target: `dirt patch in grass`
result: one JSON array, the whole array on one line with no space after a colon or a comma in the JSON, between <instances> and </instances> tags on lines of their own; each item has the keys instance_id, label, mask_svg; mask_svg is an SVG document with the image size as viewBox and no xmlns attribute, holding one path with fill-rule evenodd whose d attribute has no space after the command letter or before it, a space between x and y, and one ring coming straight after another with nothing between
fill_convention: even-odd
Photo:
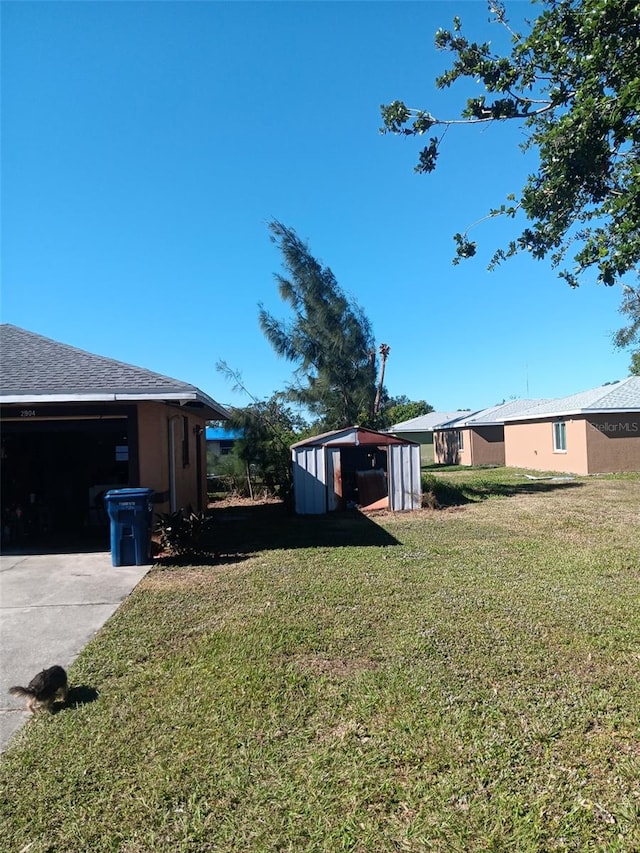
<instances>
[{"instance_id":1,"label":"dirt patch in grass","mask_svg":"<svg viewBox=\"0 0 640 853\"><path fill-rule=\"evenodd\" d=\"M313 675L333 677L340 679L347 679L352 678L364 672L373 671L378 668L379 663L371 659L354 657L344 658L333 658L320 655L295 655L291 662L303 673L312 673Z\"/></svg>"}]
</instances>

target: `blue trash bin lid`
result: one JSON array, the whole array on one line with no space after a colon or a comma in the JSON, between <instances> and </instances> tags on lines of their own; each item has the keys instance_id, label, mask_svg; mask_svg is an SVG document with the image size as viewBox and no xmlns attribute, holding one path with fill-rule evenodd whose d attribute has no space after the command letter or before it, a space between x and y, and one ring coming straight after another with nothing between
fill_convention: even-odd
<instances>
[{"instance_id":1,"label":"blue trash bin lid","mask_svg":"<svg viewBox=\"0 0 640 853\"><path fill-rule=\"evenodd\" d=\"M115 489L107 491L104 496L105 501L127 500L129 501L137 499L148 499L151 494L153 494L153 490L149 488L123 488L121 489Z\"/></svg>"}]
</instances>

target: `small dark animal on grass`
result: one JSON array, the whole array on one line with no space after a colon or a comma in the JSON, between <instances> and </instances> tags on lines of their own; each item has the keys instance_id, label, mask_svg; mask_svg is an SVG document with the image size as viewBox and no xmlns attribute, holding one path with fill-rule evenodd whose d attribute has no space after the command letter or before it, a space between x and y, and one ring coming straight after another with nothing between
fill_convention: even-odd
<instances>
[{"instance_id":1,"label":"small dark animal on grass","mask_svg":"<svg viewBox=\"0 0 640 853\"><path fill-rule=\"evenodd\" d=\"M67 674L61 666L55 665L39 672L29 683L27 687L15 686L8 689L11 695L27 698L27 708L32 713L41 708L50 711L56 698L61 698L64 702L67 697L68 689Z\"/></svg>"}]
</instances>

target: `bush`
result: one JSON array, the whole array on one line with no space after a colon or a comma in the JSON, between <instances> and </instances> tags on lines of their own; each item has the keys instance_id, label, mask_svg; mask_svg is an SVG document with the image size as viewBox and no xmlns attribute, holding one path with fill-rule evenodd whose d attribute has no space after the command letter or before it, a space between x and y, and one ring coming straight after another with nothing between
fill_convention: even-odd
<instances>
[{"instance_id":1,"label":"bush","mask_svg":"<svg viewBox=\"0 0 640 853\"><path fill-rule=\"evenodd\" d=\"M185 510L158 514L158 519L154 529L161 547L170 555L178 557L195 556L210 553L214 517L204 512L194 513L190 507Z\"/></svg>"},{"instance_id":2,"label":"bush","mask_svg":"<svg viewBox=\"0 0 640 853\"><path fill-rule=\"evenodd\" d=\"M250 495L249 485L247 477L247 464L238 456L238 447L236 446L229 454L211 459L208 464L208 474L216 478L218 484L224 484L225 490L235 495L246 497Z\"/></svg>"},{"instance_id":3,"label":"bush","mask_svg":"<svg viewBox=\"0 0 640 853\"><path fill-rule=\"evenodd\" d=\"M434 509L450 506L458 506L469 502L469 498L461 488L428 473L423 473L421 477L422 491L422 506L427 508Z\"/></svg>"}]
</instances>

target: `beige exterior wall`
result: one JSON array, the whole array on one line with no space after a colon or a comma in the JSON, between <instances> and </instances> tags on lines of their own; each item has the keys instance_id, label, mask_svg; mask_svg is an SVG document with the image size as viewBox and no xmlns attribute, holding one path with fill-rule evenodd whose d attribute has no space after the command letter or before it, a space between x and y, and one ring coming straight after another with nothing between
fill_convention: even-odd
<instances>
[{"instance_id":1,"label":"beige exterior wall","mask_svg":"<svg viewBox=\"0 0 640 853\"><path fill-rule=\"evenodd\" d=\"M470 429L461 429L456 431L454 429L453 433L460 436L462 446L459 451L458 464L472 466L473 453L473 443Z\"/></svg>"},{"instance_id":2,"label":"beige exterior wall","mask_svg":"<svg viewBox=\"0 0 640 853\"><path fill-rule=\"evenodd\" d=\"M206 508L206 444L204 432L201 437L200 477L198 479L195 428L205 430L206 420L182 409L162 404L149 402L138 404L138 437L140 486L150 488L159 493L165 493L168 500L155 506L159 512L167 512L170 508L170 496L172 475L174 479L175 509L190 506L195 510L198 505L198 481L203 489L203 508ZM183 450L183 438L188 444L188 463L184 465ZM173 451L170 458L170 443ZM173 433L173 442L169 439Z\"/></svg>"},{"instance_id":3,"label":"beige exterior wall","mask_svg":"<svg viewBox=\"0 0 640 853\"><path fill-rule=\"evenodd\" d=\"M458 446L458 430L438 430L433 432L433 446L434 462L437 464L469 464L461 462L461 453Z\"/></svg>"},{"instance_id":4,"label":"beige exterior wall","mask_svg":"<svg viewBox=\"0 0 640 853\"><path fill-rule=\"evenodd\" d=\"M616 414L581 416L509 423L504 426L466 428L461 430L442 430L434 432L434 460L437 464L484 465L493 464L542 471L552 471L582 475L598 473L640 472L640 412L633 414ZM558 422L564 422L566 432L566 451L554 451L554 424ZM458 433L462 435L462 450L458 443Z\"/></svg>"},{"instance_id":5,"label":"beige exterior wall","mask_svg":"<svg viewBox=\"0 0 640 853\"><path fill-rule=\"evenodd\" d=\"M640 413L626 415L591 415L586 420L588 467L589 473L640 472Z\"/></svg>"},{"instance_id":6,"label":"beige exterior wall","mask_svg":"<svg viewBox=\"0 0 640 853\"><path fill-rule=\"evenodd\" d=\"M487 465L492 464L505 465L504 448L504 432L502 426L487 426L487 427L455 429L434 431L433 436L434 460L435 464ZM462 437L462 448L459 447L458 435Z\"/></svg>"},{"instance_id":7,"label":"beige exterior wall","mask_svg":"<svg viewBox=\"0 0 640 853\"><path fill-rule=\"evenodd\" d=\"M563 419L505 424L505 462L507 466L579 474L640 472L640 414L613 414L569 417L563 420L566 425L566 453L553 452L553 423Z\"/></svg>"},{"instance_id":8,"label":"beige exterior wall","mask_svg":"<svg viewBox=\"0 0 640 853\"><path fill-rule=\"evenodd\" d=\"M505 424L505 462L507 466L543 471L553 471L565 473L588 474L586 429L584 418L556 418L552 420L526 421ZM554 452L553 435L553 422L562 421L566 424L566 452Z\"/></svg>"},{"instance_id":9,"label":"beige exterior wall","mask_svg":"<svg viewBox=\"0 0 640 853\"><path fill-rule=\"evenodd\" d=\"M470 447L470 462L463 464L482 465L505 465L504 430L502 426L496 425L495 426L477 427L465 431L465 439Z\"/></svg>"},{"instance_id":10,"label":"beige exterior wall","mask_svg":"<svg viewBox=\"0 0 640 853\"><path fill-rule=\"evenodd\" d=\"M167 419L173 412L172 408L160 404L148 403L138 404L139 481L140 486L153 489L157 493L169 492L169 485ZM164 511L164 506L160 507Z\"/></svg>"}]
</instances>

